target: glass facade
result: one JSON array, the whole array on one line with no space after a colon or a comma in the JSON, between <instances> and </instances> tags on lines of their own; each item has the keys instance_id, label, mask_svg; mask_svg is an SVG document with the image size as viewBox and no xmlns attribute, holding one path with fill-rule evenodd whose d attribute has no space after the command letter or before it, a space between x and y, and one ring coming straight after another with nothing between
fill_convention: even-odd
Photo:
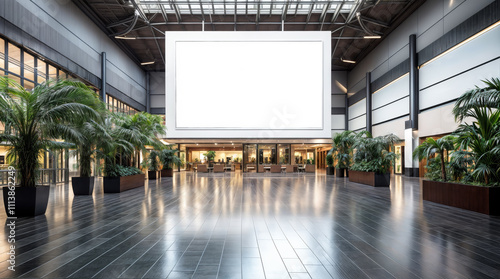
<instances>
[{"instance_id":1,"label":"glass facade","mask_svg":"<svg viewBox=\"0 0 500 279\"><path fill-rule=\"evenodd\" d=\"M38 55L22 48L4 38L0 38L0 75L8 77L16 81L29 91L37 85L49 79L72 79L79 80L85 83L99 95L99 90L94 86L52 63L47 61ZM69 182L70 173L78 176L78 164L75 163L75 155L69 156L70 153L75 153L68 150L49 151L40 154L39 160L42 167L40 175L40 183L45 184ZM135 114L137 110L122 102L106 94L109 110L115 112L119 112L127 114ZM0 163L0 185L4 185L8 182L7 175L7 169L8 165L5 159L7 152L7 146L0 146L0 162L3 157L3 163ZM0 129L4 129L0 122Z\"/></svg>"}]
</instances>

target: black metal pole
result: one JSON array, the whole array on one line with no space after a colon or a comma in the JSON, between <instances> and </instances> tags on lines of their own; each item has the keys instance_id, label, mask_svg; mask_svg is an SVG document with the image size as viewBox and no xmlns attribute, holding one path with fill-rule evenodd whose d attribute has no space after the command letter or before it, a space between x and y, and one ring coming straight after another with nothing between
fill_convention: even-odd
<instances>
[{"instance_id":1,"label":"black metal pole","mask_svg":"<svg viewBox=\"0 0 500 279\"><path fill-rule=\"evenodd\" d=\"M101 99L102 99L105 104L106 102L106 61L107 61L105 52L102 52L101 59Z\"/></svg>"},{"instance_id":2,"label":"black metal pole","mask_svg":"<svg viewBox=\"0 0 500 279\"><path fill-rule=\"evenodd\" d=\"M366 75L366 130L370 133L372 133L372 104L371 85L371 72L367 72Z\"/></svg>"},{"instance_id":3,"label":"black metal pole","mask_svg":"<svg viewBox=\"0 0 500 279\"><path fill-rule=\"evenodd\" d=\"M409 78L410 108L410 116L411 126L412 130L418 130L419 99L418 97L419 93L419 84L418 86L419 81L418 64L416 48L416 36L417 35L413 34L409 36L409 55L410 61Z\"/></svg>"}]
</instances>

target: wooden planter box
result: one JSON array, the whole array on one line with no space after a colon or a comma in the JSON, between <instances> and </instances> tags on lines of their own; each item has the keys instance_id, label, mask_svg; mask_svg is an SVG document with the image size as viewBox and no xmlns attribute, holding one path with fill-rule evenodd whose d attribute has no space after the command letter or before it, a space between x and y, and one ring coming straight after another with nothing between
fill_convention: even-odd
<instances>
[{"instance_id":1,"label":"wooden planter box","mask_svg":"<svg viewBox=\"0 0 500 279\"><path fill-rule=\"evenodd\" d=\"M144 186L145 180L145 174L134 175L121 177L103 177L103 183L104 193L119 193L131 189Z\"/></svg>"},{"instance_id":2,"label":"wooden planter box","mask_svg":"<svg viewBox=\"0 0 500 279\"><path fill-rule=\"evenodd\" d=\"M161 177L173 177L173 169L165 169L167 170L162 170L160 171Z\"/></svg>"},{"instance_id":3,"label":"wooden planter box","mask_svg":"<svg viewBox=\"0 0 500 279\"><path fill-rule=\"evenodd\" d=\"M3 193L4 205L7 217L31 217L45 214L47 208L50 190L50 186L38 186L36 187L15 187L14 194L15 199L14 204L13 211L10 211L8 206L9 202L9 187L3 187Z\"/></svg>"},{"instance_id":4,"label":"wooden planter box","mask_svg":"<svg viewBox=\"0 0 500 279\"><path fill-rule=\"evenodd\" d=\"M148 179L150 180L157 179L157 171L148 171Z\"/></svg>"},{"instance_id":5,"label":"wooden planter box","mask_svg":"<svg viewBox=\"0 0 500 279\"><path fill-rule=\"evenodd\" d=\"M350 172L349 181L368 185L376 187L388 187L390 184L390 175L389 173L383 174L378 174L374 172L366 172L350 170Z\"/></svg>"},{"instance_id":6,"label":"wooden planter box","mask_svg":"<svg viewBox=\"0 0 500 279\"><path fill-rule=\"evenodd\" d=\"M455 183L423 180L422 185L422 192L423 200L425 200L442 204L491 215L500 215L500 187L487 187Z\"/></svg>"}]
</instances>

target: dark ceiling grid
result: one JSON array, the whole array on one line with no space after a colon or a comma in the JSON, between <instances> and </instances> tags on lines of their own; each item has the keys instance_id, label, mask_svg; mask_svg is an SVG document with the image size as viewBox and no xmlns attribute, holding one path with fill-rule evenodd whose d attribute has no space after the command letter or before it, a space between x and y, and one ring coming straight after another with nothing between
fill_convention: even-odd
<instances>
[{"instance_id":1,"label":"dark ceiling grid","mask_svg":"<svg viewBox=\"0 0 500 279\"><path fill-rule=\"evenodd\" d=\"M201 31L203 27L208 31L280 31L284 22L286 31L332 31L332 70L351 70L356 65L343 62L341 58L349 60L360 61L417 8L426 0L264 0L249 0L245 1L229 0L108 0L72 0L75 4L125 51L136 63L155 61L155 64L140 66L149 71L164 71L164 32L169 31ZM363 35L381 35L383 39L363 39ZM123 36L137 39L115 39L115 34L126 34ZM137 12L137 21L132 20Z\"/></svg>"}]
</instances>

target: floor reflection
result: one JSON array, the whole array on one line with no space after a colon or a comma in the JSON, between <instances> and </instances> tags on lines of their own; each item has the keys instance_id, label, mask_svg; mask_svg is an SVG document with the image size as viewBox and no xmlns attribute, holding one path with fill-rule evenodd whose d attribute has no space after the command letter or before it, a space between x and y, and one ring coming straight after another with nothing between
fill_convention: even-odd
<instances>
[{"instance_id":1,"label":"floor reflection","mask_svg":"<svg viewBox=\"0 0 500 279\"><path fill-rule=\"evenodd\" d=\"M7 270L8 229L0 230L0 277L61 278L295 278L500 278L500 237L498 233L500 218L493 217L421 201L419 179L393 176L390 188L377 188L348 182L348 178L338 178L319 174L245 174L241 173L203 174L176 173L173 178L146 181L146 186L117 194L102 194L102 180L97 180L94 196L74 196L69 185L52 186L47 215L34 218L23 218L16 220L16 272ZM2 210L1 217L7 220Z\"/></svg>"}]
</instances>

